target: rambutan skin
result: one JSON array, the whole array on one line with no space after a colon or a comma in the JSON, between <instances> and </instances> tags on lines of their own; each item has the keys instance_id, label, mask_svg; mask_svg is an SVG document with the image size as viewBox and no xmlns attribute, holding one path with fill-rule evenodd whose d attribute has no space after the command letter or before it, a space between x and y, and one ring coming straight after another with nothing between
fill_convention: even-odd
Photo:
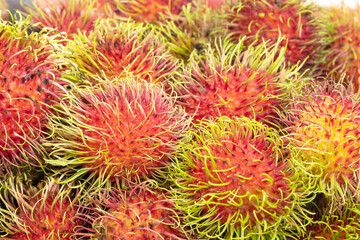
<instances>
[{"instance_id":1,"label":"rambutan skin","mask_svg":"<svg viewBox=\"0 0 360 240\"><path fill-rule=\"evenodd\" d=\"M118 239L141 240L149 239L160 240L183 240L188 239L185 232L181 227L179 221L178 211L175 210L172 202L164 197L165 191L158 189L149 188L149 183L127 190L120 191L114 188L106 194L102 194L100 199L95 199L94 201L96 208L94 209L95 215L92 226L94 231L94 237L101 239Z\"/></svg>"},{"instance_id":2,"label":"rambutan skin","mask_svg":"<svg viewBox=\"0 0 360 240\"><path fill-rule=\"evenodd\" d=\"M54 53L58 45L55 35L51 37L42 32L38 33L30 30L35 27L28 26L29 19L21 19L13 25L0 21L0 104L0 158L5 167L7 166L6 162L21 162L34 164L41 154L42 148L40 142L43 137L43 131L45 127L46 117L52 105L56 103L62 90L60 76L62 69L60 67L64 61Z\"/></svg>"},{"instance_id":3,"label":"rambutan skin","mask_svg":"<svg viewBox=\"0 0 360 240\"><path fill-rule=\"evenodd\" d=\"M279 239L286 239L286 228L293 227L300 231L301 225L306 222L306 217L300 207L305 195L299 187L299 180L296 172L292 171L287 158L285 145L280 139L276 131L258 122L244 117L231 119L227 117L221 117L212 121L204 120L195 126L193 141L182 146L183 152L169 168L170 176L175 184L170 192L174 200L176 208L188 214L183 219L185 225L197 233L201 239L238 239L259 238L268 234ZM303 216L302 223L297 221Z\"/></svg>"},{"instance_id":4,"label":"rambutan skin","mask_svg":"<svg viewBox=\"0 0 360 240\"><path fill-rule=\"evenodd\" d=\"M229 33L234 41L238 41L239 37L246 36L246 45L254 42L261 43L262 39L271 43L275 43L280 36L285 37L280 46L287 46L287 50L285 56L287 66L291 66L307 59L303 69L311 68L315 66L319 60L323 44L319 35L320 27L313 12L317 10L315 6L311 4L304 4L302 0L289 1L265 0L243 0L234 4L228 2L226 17L228 23Z\"/></svg>"},{"instance_id":5,"label":"rambutan skin","mask_svg":"<svg viewBox=\"0 0 360 240\"><path fill-rule=\"evenodd\" d=\"M40 184L36 187L30 185L22 182L15 178L13 183L12 180L6 181L2 188L2 194L1 199L5 200L6 206L0 213L2 229L8 234L2 239L11 240L48 239L59 239L70 240L77 236L77 228L83 224L82 214L85 210L80 205L79 191L72 189L73 185L60 185L56 183L54 179L48 179Z\"/></svg>"},{"instance_id":6,"label":"rambutan skin","mask_svg":"<svg viewBox=\"0 0 360 240\"><path fill-rule=\"evenodd\" d=\"M360 158L358 142L360 133L359 124L360 103L355 95L351 94L340 85L323 84L325 85L315 85L304 90L302 96L295 96L293 103L284 117L290 126L286 130L290 141L296 146L294 153L295 157L295 164L308 180L310 185L318 192L322 193L329 197L333 198L334 202L354 201L358 201L359 197L359 184L358 180L360 165Z\"/></svg>"},{"instance_id":7,"label":"rambutan skin","mask_svg":"<svg viewBox=\"0 0 360 240\"><path fill-rule=\"evenodd\" d=\"M283 63L283 55L276 58L277 44L268 49L265 44L254 47L249 47L246 51L242 51L244 46L241 42L238 44L233 44L225 41L224 45L219 44L216 50L208 49L204 61L201 57L193 58L188 66L178 78L179 82L184 81L176 89L178 99L177 103L183 106L188 114L193 116L194 120L207 119L213 117L225 116L232 117L239 117L243 116L255 119L262 122L276 122L277 114L277 110L286 102L287 94L291 88L295 87L298 81L296 73L299 67L295 66L291 69L285 69ZM286 50L282 49L282 54Z\"/></svg>"},{"instance_id":8,"label":"rambutan skin","mask_svg":"<svg viewBox=\"0 0 360 240\"><path fill-rule=\"evenodd\" d=\"M91 85L96 83L96 76L105 76L110 79L114 77L120 77L130 71L133 75L151 82L161 82L166 88L168 80L178 68L178 61L169 54L158 37L151 29L148 24L128 22L122 23L112 19L107 19L98 21L95 26L95 30L87 37L83 34L74 35L74 42L68 44L69 52L69 57L73 58L76 63L79 70L85 73Z\"/></svg>"},{"instance_id":9,"label":"rambutan skin","mask_svg":"<svg viewBox=\"0 0 360 240\"><path fill-rule=\"evenodd\" d=\"M178 141L183 137L183 133L190 121L183 110L175 105L173 100L165 94L164 90L159 86L149 83L144 80L139 81L130 75L126 78L120 79L116 84L106 80L98 89L91 87L87 87L83 90L74 88L74 92L66 97L57 110L61 116L54 115L50 117L52 121L49 127L52 137L44 144L52 149L49 159L45 160L50 164L58 166L82 166L98 175L108 177L112 180L119 178L134 181L152 176L163 168L177 149Z\"/></svg>"}]
</instances>

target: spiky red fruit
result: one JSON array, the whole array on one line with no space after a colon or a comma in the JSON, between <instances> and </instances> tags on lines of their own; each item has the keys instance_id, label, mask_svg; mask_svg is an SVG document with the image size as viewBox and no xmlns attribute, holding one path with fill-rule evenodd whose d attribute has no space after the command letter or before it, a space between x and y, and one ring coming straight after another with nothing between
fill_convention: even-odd
<instances>
[{"instance_id":1,"label":"spiky red fruit","mask_svg":"<svg viewBox=\"0 0 360 240\"><path fill-rule=\"evenodd\" d=\"M327 85L310 87L303 92L303 96L299 96L295 97L293 102L286 117L290 126L287 129L290 141L297 147L296 152L296 163L297 169L305 174L309 179L309 184L314 186L315 190L333 198L334 202L353 201L360 198L359 192L360 156L359 150L360 132L360 121L359 117L360 113L360 102L356 96L351 95L340 86Z\"/></svg>"},{"instance_id":2,"label":"spiky red fruit","mask_svg":"<svg viewBox=\"0 0 360 240\"><path fill-rule=\"evenodd\" d=\"M246 239L252 237L257 238L268 234L281 240L287 235L286 230L290 225L299 231L301 223L297 220L303 213L299 211L303 195L298 185L301 181L296 174L290 167L284 144L276 131L258 122L244 117L231 119L223 116L213 121L203 121L195 126L194 138L192 142L183 145L183 153L169 169L170 175L175 185L170 192L173 196L176 207L188 215L184 218L184 225L196 230L201 239L216 239L220 237L224 239ZM307 222L303 218L303 223Z\"/></svg>"},{"instance_id":3,"label":"spiky red fruit","mask_svg":"<svg viewBox=\"0 0 360 240\"><path fill-rule=\"evenodd\" d=\"M77 228L85 223L81 217L82 208L79 205L79 195L76 195L76 191L71 190L71 186L55 184L55 180L49 180L41 186L36 188L32 186L24 184L20 182L3 186L5 193L9 195L2 199L7 199L6 210L1 211L2 219L11 219L5 223L6 228L2 229L8 234L4 239L10 240L14 239L18 240L41 239L62 239L67 240L74 239L77 233Z\"/></svg>"},{"instance_id":4,"label":"spiky red fruit","mask_svg":"<svg viewBox=\"0 0 360 240\"><path fill-rule=\"evenodd\" d=\"M166 50L153 31L150 30L148 25L142 23L138 24L130 22L123 23L110 19L106 19L97 23L93 32L87 37L84 35L75 36L74 42L68 45L71 52L69 56L74 58L77 64L77 68L85 73L91 83L96 83L96 76L107 76L109 79L123 75L125 70L149 82L161 82L167 85L167 78L171 76L177 69L177 62Z\"/></svg>"},{"instance_id":5,"label":"spiky red fruit","mask_svg":"<svg viewBox=\"0 0 360 240\"><path fill-rule=\"evenodd\" d=\"M318 62L320 50L323 46L318 35L320 29L318 25L315 21L314 11L315 7L311 5L305 5L302 0L289 1L277 0L243 0L236 4L231 4L227 6L227 13L226 18L228 22L229 32L234 41L238 41L240 36L246 36L246 45L254 42L261 43L263 39L272 43L276 42L280 36L286 38L281 42L281 46L287 45L287 50L285 54L286 62L288 66L296 65L299 61L303 62L306 58L305 68L314 66Z\"/></svg>"},{"instance_id":6,"label":"spiky red fruit","mask_svg":"<svg viewBox=\"0 0 360 240\"><path fill-rule=\"evenodd\" d=\"M210 50L206 53L206 57L205 61L192 59L191 63L180 78L184 83L177 89L178 103L183 106L188 114L193 116L194 120L200 120L204 118L223 116L244 116L264 122L274 121L277 115L276 111L283 103L286 98L285 95L290 85L286 85L286 81L291 82L294 78L295 69L284 69L281 63L282 57L275 58L276 48L269 50L263 45L249 48L246 52L241 53L241 47L244 46L240 43L236 45L227 44L220 49L215 50Z\"/></svg>"},{"instance_id":7,"label":"spiky red fruit","mask_svg":"<svg viewBox=\"0 0 360 240\"><path fill-rule=\"evenodd\" d=\"M184 231L179 225L179 218L176 210L175 210L172 202L163 196L163 192L159 190L141 189L136 188L130 191L125 191L121 192L114 190L109 196L105 196L99 204L105 211L98 208L99 216L93 221L93 227L96 232L94 235L98 238L103 239L117 239L140 240L152 239L157 240L174 240L187 239Z\"/></svg>"},{"instance_id":8,"label":"spiky red fruit","mask_svg":"<svg viewBox=\"0 0 360 240\"><path fill-rule=\"evenodd\" d=\"M31 33L31 28L28 24L28 20L22 20L12 25L0 20L0 133L0 158L2 163L6 166L6 161L14 162L19 161L29 162L29 159L39 159L40 150L41 148L39 141L43 138L43 131L45 127L46 115L49 111L51 105L55 103L59 94L60 73L58 66L62 63L57 58L54 52L54 47L56 47L56 43L43 33Z\"/></svg>"},{"instance_id":9,"label":"spiky red fruit","mask_svg":"<svg viewBox=\"0 0 360 240\"><path fill-rule=\"evenodd\" d=\"M327 37L331 37L332 40L328 48L326 49L327 53L324 58L325 62L324 71L338 79L341 79L341 74L346 74L345 79L354 86L354 90L358 92L360 88L360 74L359 70L360 62L360 40L359 36L360 26L360 6L358 3L355 8L347 7L342 5L341 7L330 7L326 15L322 16L325 20Z\"/></svg>"},{"instance_id":10,"label":"spiky red fruit","mask_svg":"<svg viewBox=\"0 0 360 240\"><path fill-rule=\"evenodd\" d=\"M45 27L50 27L58 30L67 33L69 39L72 39L74 34L76 34L80 31L88 33L94 29L94 24L97 19L106 17L105 11L104 9L106 4L104 1L94 0L57 0L53 1L41 0L34 0L31 5L26 5L24 8L26 12L30 15L33 22L40 23Z\"/></svg>"},{"instance_id":11,"label":"spiky red fruit","mask_svg":"<svg viewBox=\"0 0 360 240\"><path fill-rule=\"evenodd\" d=\"M77 90L65 99L58 110L63 115L60 117L55 115L51 117L52 123L51 128L55 138L44 144L51 147L53 151L48 163L62 166L66 165L75 166L81 165L87 169L103 176L109 177L113 180L117 178L135 180L146 178L155 174L162 168L164 168L169 159L177 148L177 144L188 124L184 111L175 105L173 100L167 96L161 87L142 81L138 81L130 76L126 79L122 79L115 83L106 82L98 91L89 87L84 90Z\"/></svg>"},{"instance_id":12,"label":"spiky red fruit","mask_svg":"<svg viewBox=\"0 0 360 240\"><path fill-rule=\"evenodd\" d=\"M124 18L131 18L138 22L145 22L156 23L154 22L169 20L172 15L178 15L182 11L182 7L191 2L191 0L110 0L111 4L117 15Z\"/></svg>"}]
</instances>

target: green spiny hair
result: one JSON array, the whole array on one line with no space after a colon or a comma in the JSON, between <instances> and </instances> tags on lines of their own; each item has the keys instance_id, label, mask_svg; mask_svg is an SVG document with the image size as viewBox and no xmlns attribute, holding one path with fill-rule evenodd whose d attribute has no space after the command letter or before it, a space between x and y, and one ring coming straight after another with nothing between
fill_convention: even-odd
<instances>
[{"instance_id":1,"label":"green spiny hair","mask_svg":"<svg viewBox=\"0 0 360 240\"><path fill-rule=\"evenodd\" d=\"M304 209L304 205L312 200L299 175L290 164L287 153L288 147L279 135L277 131L253 120L244 117L231 119L227 117L220 117L213 120L204 119L199 123L194 125L194 129L189 131L194 135L191 141L182 143L182 153L175 158L173 163L169 168L169 176L173 182L170 192L175 204L176 208L187 214L182 220L187 228L193 233L198 234L200 239L289 239L288 230L293 230L300 234L309 221L309 213Z\"/></svg>"}]
</instances>

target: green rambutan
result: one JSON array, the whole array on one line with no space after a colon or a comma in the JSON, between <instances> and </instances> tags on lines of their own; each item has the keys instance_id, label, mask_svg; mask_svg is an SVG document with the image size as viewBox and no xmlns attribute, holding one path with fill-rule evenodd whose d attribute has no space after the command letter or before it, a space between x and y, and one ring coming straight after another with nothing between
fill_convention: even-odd
<instances>
[{"instance_id":1,"label":"green rambutan","mask_svg":"<svg viewBox=\"0 0 360 240\"><path fill-rule=\"evenodd\" d=\"M174 100L165 94L164 90L159 86L136 79L130 75L113 83L106 79L97 89L93 87L87 87L80 89L74 86L72 91L64 97L57 109L58 114L50 115L51 123L49 127L51 134L48 140L44 145L50 147L52 151L46 162L55 166L67 166L72 167L81 166L81 173L90 172L101 177L99 179L107 178L134 181L156 175L168 163L169 159L177 149L178 141L183 137L183 133L189 122L183 109L175 105Z\"/></svg>"},{"instance_id":2,"label":"green rambutan","mask_svg":"<svg viewBox=\"0 0 360 240\"><path fill-rule=\"evenodd\" d=\"M169 19L174 15L178 15L182 11L182 7L192 2L189 0L110 0L110 3L115 14L121 18L127 19L130 18L138 22L146 22L151 23L164 22Z\"/></svg>"},{"instance_id":3,"label":"green rambutan","mask_svg":"<svg viewBox=\"0 0 360 240\"><path fill-rule=\"evenodd\" d=\"M285 58L287 66L291 66L300 62L306 61L303 69L312 68L318 63L323 44L319 35L320 28L316 20L314 13L317 7L312 4L304 4L302 0L254 0L241 0L234 3L228 3L226 13L226 17L228 24L229 33L233 40L237 42L240 37L246 36L245 44L256 43L261 43L262 39L272 44L276 42L281 35L285 39L279 44L282 46L287 46L287 50L285 54Z\"/></svg>"},{"instance_id":4,"label":"green rambutan","mask_svg":"<svg viewBox=\"0 0 360 240\"><path fill-rule=\"evenodd\" d=\"M114 188L107 192L107 194L100 194L101 198L94 199L94 204L96 207L92 225L94 232L95 239L111 239L144 240L148 239L159 240L183 240L187 239L185 231L181 228L178 215L178 211L175 209L171 200L165 198L163 194L167 192L159 189L154 189L152 182L145 182L147 183L137 187L134 187L130 190L125 190L121 191Z\"/></svg>"},{"instance_id":5,"label":"green rambutan","mask_svg":"<svg viewBox=\"0 0 360 240\"><path fill-rule=\"evenodd\" d=\"M287 121L289 125L286 129L289 141L295 146L293 154L296 167L298 171L302 173L304 179L308 177L308 183L316 192L321 193L333 199L332 205L338 202L353 201L360 201L360 195L359 172L360 166L360 155L359 151L360 131L359 125L360 103L357 96L349 94L350 90L346 90L339 84L333 84L315 85L309 86L303 91L301 96L295 96L292 103L289 107L288 111L283 118Z\"/></svg>"},{"instance_id":6,"label":"green rambutan","mask_svg":"<svg viewBox=\"0 0 360 240\"><path fill-rule=\"evenodd\" d=\"M102 76L110 79L114 77L120 77L127 72L131 72L135 76L142 78L150 82L161 82L167 86L167 80L177 69L177 60L171 57L156 35L147 24L130 22L120 23L111 19L105 19L96 23L95 29L88 37L80 33L74 37L74 42L67 44L70 51L70 57L74 58L78 69L84 73L90 83L95 83L96 76Z\"/></svg>"},{"instance_id":7,"label":"green rambutan","mask_svg":"<svg viewBox=\"0 0 360 240\"><path fill-rule=\"evenodd\" d=\"M97 19L106 17L105 11L106 3L104 1L94 0L57 0L53 1L41 0L33 0L32 3L24 6L25 11L30 15L31 19L34 23L41 23L42 26L54 28L63 33L66 33L68 38L72 39L74 34L76 34L80 31L84 33L88 33L94 29L94 24Z\"/></svg>"},{"instance_id":8,"label":"green rambutan","mask_svg":"<svg viewBox=\"0 0 360 240\"><path fill-rule=\"evenodd\" d=\"M330 44L326 50L326 55L324 58L325 64L323 67L326 73L340 80L345 73L347 81L353 85L356 92L359 92L360 78L360 74L359 70L360 62L359 58L360 54L360 38L357 36L360 31L360 6L358 3L355 8L348 7L344 5L340 7L333 6L329 8L328 12L322 16L321 16L324 20L325 35L330 39Z\"/></svg>"},{"instance_id":9,"label":"green rambutan","mask_svg":"<svg viewBox=\"0 0 360 240\"><path fill-rule=\"evenodd\" d=\"M80 192L74 189L72 185L59 185L52 178L40 183L37 187L24 183L15 178L7 181L3 182L1 199L6 206L0 212L0 219L1 229L7 234L1 239L12 240L59 239L68 240L73 239L78 234L76 229L85 223L82 216L85 209L80 206Z\"/></svg>"},{"instance_id":10,"label":"green rambutan","mask_svg":"<svg viewBox=\"0 0 360 240\"><path fill-rule=\"evenodd\" d=\"M305 202L313 200L304 193L303 185L296 172L290 165L287 147L280 137L277 131L258 122L244 117L231 119L227 117L220 117L213 121L204 119L200 123L195 125L193 133L194 137L192 141L182 145L183 152L169 168L169 175L172 179L174 185L169 192L174 199L175 207L188 215L182 219L185 227L189 227L202 239L268 239L286 239L289 235L287 231L293 229L300 232L309 220L302 206Z\"/></svg>"},{"instance_id":11,"label":"green rambutan","mask_svg":"<svg viewBox=\"0 0 360 240\"><path fill-rule=\"evenodd\" d=\"M177 103L183 106L188 114L193 116L194 120L199 120L206 118L221 116L243 116L255 119L262 122L275 122L277 116L276 109L281 107L285 103L289 90L294 88L298 79L297 71L299 67L294 65L292 69L286 69L283 63L284 48L280 49L281 56L275 57L278 48L278 44L268 48L265 43L255 47L251 46L245 51L241 52L244 46L241 42L238 44L233 44L225 40L225 43L216 44L216 49L207 48L204 59L194 56L179 78L183 83L176 88L178 99Z\"/></svg>"},{"instance_id":12,"label":"green rambutan","mask_svg":"<svg viewBox=\"0 0 360 240\"><path fill-rule=\"evenodd\" d=\"M56 35L50 36L42 31L39 32L31 31L34 27L29 26L28 19L22 19L20 15L20 20L16 22L10 23L0 20L0 160L6 169L11 164L16 164L20 162L38 164L41 159L43 149L40 143L42 138L46 120L46 116L52 105L56 103L62 90L60 76L62 70L60 66L65 62L56 55L56 50L58 43Z\"/></svg>"}]
</instances>

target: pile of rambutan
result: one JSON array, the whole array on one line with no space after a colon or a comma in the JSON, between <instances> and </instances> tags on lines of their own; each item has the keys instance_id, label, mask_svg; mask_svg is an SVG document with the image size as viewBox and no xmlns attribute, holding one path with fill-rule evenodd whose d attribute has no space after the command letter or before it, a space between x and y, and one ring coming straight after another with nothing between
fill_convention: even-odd
<instances>
[{"instance_id":1,"label":"pile of rambutan","mask_svg":"<svg viewBox=\"0 0 360 240\"><path fill-rule=\"evenodd\" d=\"M8 9L7 1L0 2L0 239L13 240L84 239L145 240L170 240L323 239L327 240L360 239L360 56L360 3L353 8L340 4L327 8L302 0L82 0L67 0L22 2L22 10Z\"/></svg>"}]
</instances>

